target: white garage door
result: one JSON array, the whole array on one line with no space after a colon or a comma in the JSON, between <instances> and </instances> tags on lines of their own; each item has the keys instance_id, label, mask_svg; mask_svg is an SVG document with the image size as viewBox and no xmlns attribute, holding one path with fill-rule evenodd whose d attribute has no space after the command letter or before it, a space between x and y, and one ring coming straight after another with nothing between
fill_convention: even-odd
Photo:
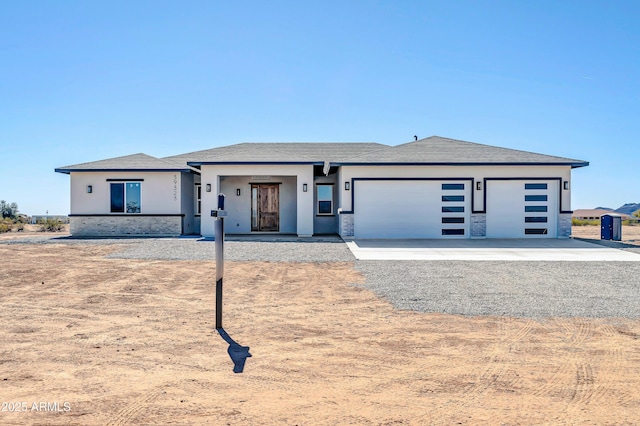
<instances>
[{"instance_id":1,"label":"white garage door","mask_svg":"<svg viewBox=\"0 0 640 426\"><path fill-rule=\"evenodd\" d=\"M487 238L557 238L558 203L558 181L543 181L535 180L511 181L489 180L486 186L486 232Z\"/></svg>"},{"instance_id":2,"label":"white garage door","mask_svg":"<svg viewBox=\"0 0 640 426\"><path fill-rule=\"evenodd\" d=\"M470 183L457 181L415 181L411 180L383 181L357 181L354 185L354 237L362 238L469 238L469 225L471 208Z\"/></svg>"}]
</instances>

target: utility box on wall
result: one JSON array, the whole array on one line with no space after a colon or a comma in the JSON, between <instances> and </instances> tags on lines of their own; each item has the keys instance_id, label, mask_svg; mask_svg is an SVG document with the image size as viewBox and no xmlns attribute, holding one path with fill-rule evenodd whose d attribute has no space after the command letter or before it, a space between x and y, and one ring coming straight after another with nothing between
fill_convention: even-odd
<instances>
[{"instance_id":1,"label":"utility box on wall","mask_svg":"<svg viewBox=\"0 0 640 426\"><path fill-rule=\"evenodd\" d=\"M622 217L618 215L612 214L606 214L601 216L601 239L608 240L621 241L622 225Z\"/></svg>"}]
</instances>

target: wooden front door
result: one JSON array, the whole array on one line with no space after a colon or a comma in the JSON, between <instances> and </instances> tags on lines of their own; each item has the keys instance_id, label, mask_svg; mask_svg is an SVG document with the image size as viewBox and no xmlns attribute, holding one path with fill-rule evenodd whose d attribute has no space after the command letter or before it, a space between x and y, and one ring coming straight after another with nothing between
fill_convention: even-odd
<instances>
[{"instance_id":1,"label":"wooden front door","mask_svg":"<svg viewBox=\"0 0 640 426\"><path fill-rule=\"evenodd\" d=\"M252 203L252 210L251 214L252 222L251 231L273 232L279 232L279 185L275 184L252 184L251 189Z\"/></svg>"}]
</instances>

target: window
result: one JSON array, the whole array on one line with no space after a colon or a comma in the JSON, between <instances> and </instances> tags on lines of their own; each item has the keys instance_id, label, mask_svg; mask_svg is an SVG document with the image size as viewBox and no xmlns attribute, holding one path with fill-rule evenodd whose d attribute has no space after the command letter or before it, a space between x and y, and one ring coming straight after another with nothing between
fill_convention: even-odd
<instances>
[{"instance_id":1,"label":"window","mask_svg":"<svg viewBox=\"0 0 640 426\"><path fill-rule=\"evenodd\" d=\"M442 235L464 235L464 229L442 229Z\"/></svg>"},{"instance_id":2,"label":"window","mask_svg":"<svg viewBox=\"0 0 640 426\"><path fill-rule=\"evenodd\" d=\"M317 190L317 215L333 215L333 185L320 185L320 184L316 186Z\"/></svg>"},{"instance_id":3,"label":"window","mask_svg":"<svg viewBox=\"0 0 640 426\"><path fill-rule=\"evenodd\" d=\"M542 189L546 190L547 188L547 183L526 183L525 186L525 190L531 190Z\"/></svg>"},{"instance_id":4,"label":"window","mask_svg":"<svg viewBox=\"0 0 640 426\"><path fill-rule=\"evenodd\" d=\"M196 211L195 215L201 215L201 184L196 184L195 187L195 193Z\"/></svg>"},{"instance_id":5,"label":"window","mask_svg":"<svg viewBox=\"0 0 640 426\"><path fill-rule=\"evenodd\" d=\"M116 213L141 213L141 184L138 182L124 182L120 183L110 183L111 193L111 212Z\"/></svg>"},{"instance_id":6,"label":"window","mask_svg":"<svg viewBox=\"0 0 640 426\"><path fill-rule=\"evenodd\" d=\"M525 206L525 212L547 212L547 206Z\"/></svg>"},{"instance_id":7,"label":"window","mask_svg":"<svg viewBox=\"0 0 640 426\"><path fill-rule=\"evenodd\" d=\"M525 223L547 223L548 220L547 217L525 217Z\"/></svg>"},{"instance_id":8,"label":"window","mask_svg":"<svg viewBox=\"0 0 640 426\"><path fill-rule=\"evenodd\" d=\"M464 206L443 206L442 208L442 212L445 213L459 213L464 212Z\"/></svg>"},{"instance_id":9,"label":"window","mask_svg":"<svg viewBox=\"0 0 640 426\"><path fill-rule=\"evenodd\" d=\"M442 199L443 202L464 202L464 195L443 195L441 199Z\"/></svg>"},{"instance_id":10,"label":"window","mask_svg":"<svg viewBox=\"0 0 640 426\"><path fill-rule=\"evenodd\" d=\"M525 195L525 201L548 201L548 199L547 195Z\"/></svg>"},{"instance_id":11,"label":"window","mask_svg":"<svg viewBox=\"0 0 640 426\"><path fill-rule=\"evenodd\" d=\"M461 184L442 184L442 190L464 190L464 185L463 183Z\"/></svg>"},{"instance_id":12,"label":"window","mask_svg":"<svg viewBox=\"0 0 640 426\"><path fill-rule=\"evenodd\" d=\"M442 222L443 224L452 223L456 223L461 224L459 223L464 223L465 221L464 217L442 217Z\"/></svg>"}]
</instances>

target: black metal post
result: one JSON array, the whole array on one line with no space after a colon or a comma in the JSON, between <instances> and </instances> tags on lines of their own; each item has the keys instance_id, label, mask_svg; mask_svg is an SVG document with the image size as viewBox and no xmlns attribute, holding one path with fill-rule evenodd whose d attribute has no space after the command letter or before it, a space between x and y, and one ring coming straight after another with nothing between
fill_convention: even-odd
<instances>
[{"instance_id":1,"label":"black metal post","mask_svg":"<svg viewBox=\"0 0 640 426\"><path fill-rule=\"evenodd\" d=\"M216 262L216 329L223 329L222 320L223 292L224 259L224 221L223 214L218 214L214 221L215 246ZM220 194L218 197L218 213L222 212L224 209L224 194Z\"/></svg>"}]
</instances>

